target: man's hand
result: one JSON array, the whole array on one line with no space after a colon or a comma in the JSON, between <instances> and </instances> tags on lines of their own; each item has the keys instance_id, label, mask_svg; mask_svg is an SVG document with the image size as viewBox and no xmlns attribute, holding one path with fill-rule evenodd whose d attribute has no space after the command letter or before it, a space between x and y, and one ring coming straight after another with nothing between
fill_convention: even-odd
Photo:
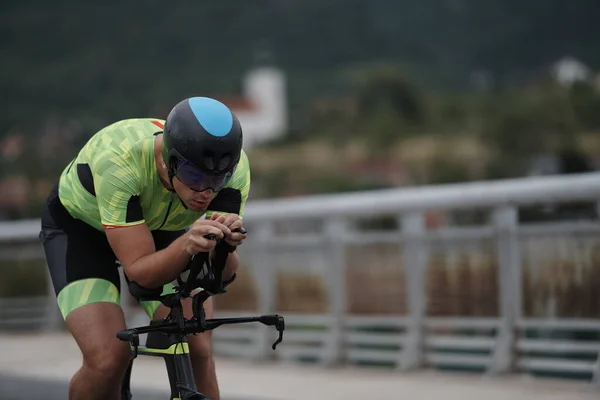
<instances>
[{"instance_id":1,"label":"man's hand","mask_svg":"<svg viewBox=\"0 0 600 400\"><path fill-rule=\"evenodd\" d=\"M232 234L229 227L216 220L204 220L200 219L195 221L187 234L186 252L190 255L194 255L201 252L209 252L216 246L216 241L203 237L208 234L214 234L218 239L229 236Z\"/></svg>"},{"instance_id":2,"label":"man's hand","mask_svg":"<svg viewBox=\"0 0 600 400\"><path fill-rule=\"evenodd\" d=\"M228 228L228 232L223 231L225 239L225 242L232 246L237 246L241 245L246 238L248 234L239 232L231 232L236 229L243 228L243 222L239 215L232 213L223 215L215 212L211 216L210 220L223 225Z\"/></svg>"}]
</instances>

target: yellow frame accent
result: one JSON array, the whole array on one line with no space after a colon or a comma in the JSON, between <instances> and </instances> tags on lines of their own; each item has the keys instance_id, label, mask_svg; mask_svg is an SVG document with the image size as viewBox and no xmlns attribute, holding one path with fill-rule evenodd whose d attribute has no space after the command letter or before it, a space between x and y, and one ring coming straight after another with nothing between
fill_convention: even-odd
<instances>
[{"instance_id":1,"label":"yellow frame accent","mask_svg":"<svg viewBox=\"0 0 600 400\"><path fill-rule=\"evenodd\" d=\"M172 345L166 349L158 349L146 347L138 347L138 353L166 354L189 354L189 344L186 342L182 343L177 343Z\"/></svg>"}]
</instances>

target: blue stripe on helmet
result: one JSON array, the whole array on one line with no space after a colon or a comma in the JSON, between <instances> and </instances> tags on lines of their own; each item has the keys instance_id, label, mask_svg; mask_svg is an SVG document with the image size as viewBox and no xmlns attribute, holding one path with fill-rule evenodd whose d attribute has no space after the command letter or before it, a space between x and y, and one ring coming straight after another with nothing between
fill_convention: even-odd
<instances>
[{"instance_id":1,"label":"blue stripe on helmet","mask_svg":"<svg viewBox=\"0 0 600 400\"><path fill-rule=\"evenodd\" d=\"M214 136L221 137L227 135L230 131L233 125L233 117L229 108L219 101L205 97L193 97L188 100L191 109L197 120L208 133Z\"/></svg>"}]
</instances>

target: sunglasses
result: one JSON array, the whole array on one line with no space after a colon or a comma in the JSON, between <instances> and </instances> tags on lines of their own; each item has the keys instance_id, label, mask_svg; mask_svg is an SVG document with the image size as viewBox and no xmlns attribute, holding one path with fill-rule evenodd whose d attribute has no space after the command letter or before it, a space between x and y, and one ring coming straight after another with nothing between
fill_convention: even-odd
<instances>
[{"instance_id":1,"label":"sunglasses","mask_svg":"<svg viewBox=\"0 0 600 400\"><path fill-rule=\"evenodd\" d=\"M206 190L211 189L216 192L225 187L230 180L233 174L232 172L220 176L210 175L205 173L186 160L179 160L177 164L177 169L176 176L181 182L192 190L200 192Z\"/></svg>"}]
</instances>

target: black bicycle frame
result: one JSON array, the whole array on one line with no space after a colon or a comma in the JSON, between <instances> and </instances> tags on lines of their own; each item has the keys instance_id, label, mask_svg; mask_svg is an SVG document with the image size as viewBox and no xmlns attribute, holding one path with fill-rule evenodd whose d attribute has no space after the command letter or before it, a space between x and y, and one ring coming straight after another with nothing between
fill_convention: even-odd
<instances>
[{"instance_id":1,"label":"black bicycle frame","mask_svg":"<svg viewBox=\"0 0 600 400\"><path fill-rule=\"evenodd\" d=\"M212 267L207 254L198 255L192 259L188 280L177 288L175 293L164 295L139 296L139 300L157 300L172 310L166 319L153 321L147 326L118 331L117 338L130 343L132 354L126 374L122 384L122 400L132 400L130 382L134 359L139 355L164 357L171 391L170 400L211 400L197 391L189 351L187 335L200 333L217 328L221 325L258 322L268 326L274 326L279 333L278 340L272 345L273 351L283 339L283 332L285 328L284 318L278 315L267 315L247 317L206 319L203 304L209 297L226 292L222 282L222 273L229 250L226 245L217 244ZM193 297L193 318L189 319L184 318L181 300L188 297ZM148 334L145 347L139 345L139 334ZM204 289L197 294L190 296L191 291L198 286ZM203 270L204 274L202 278L196 279ZM215 239L214 235L206 238ZM129 282L131 287L136 282Z\"/></svg>"}]
</instances>

